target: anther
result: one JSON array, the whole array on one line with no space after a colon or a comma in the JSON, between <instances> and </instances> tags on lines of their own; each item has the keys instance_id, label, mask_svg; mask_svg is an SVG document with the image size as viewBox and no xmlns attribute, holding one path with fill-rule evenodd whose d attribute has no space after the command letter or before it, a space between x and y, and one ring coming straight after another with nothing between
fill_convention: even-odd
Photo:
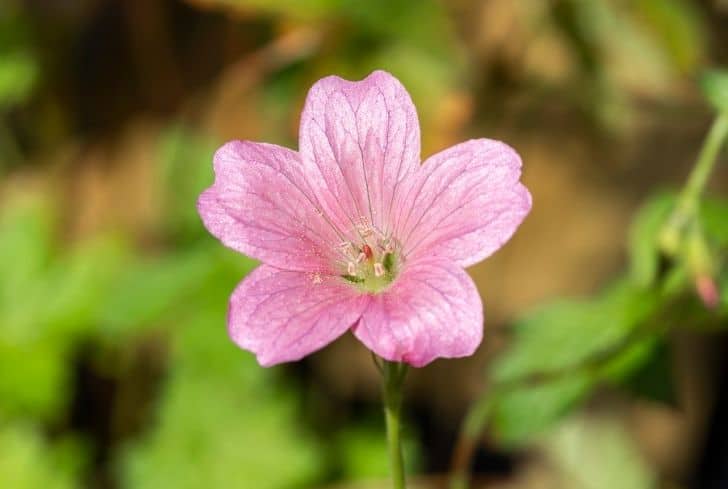
<instances>
[{"instance_id":1,"label":"anther","mask_svg":"<svg viewBox=\"0 0 728 489\"><path fill-rule=\"evenodd\" d=\"M356 276L357 273L356 266L353 262L348 262L347 266L347 270L348 274L352 276Z\"/></svg>"},{"instance_id":2,"label":"anther","mask_svg":"<svg viewBox=\"0 0 728 489\"><path fill-rule=\"evenodd\" d=\"M385 271L383 265L378 262L374 264L374 272L376 277L380 277L384 275Z\"/></svg>"}]
</instances>

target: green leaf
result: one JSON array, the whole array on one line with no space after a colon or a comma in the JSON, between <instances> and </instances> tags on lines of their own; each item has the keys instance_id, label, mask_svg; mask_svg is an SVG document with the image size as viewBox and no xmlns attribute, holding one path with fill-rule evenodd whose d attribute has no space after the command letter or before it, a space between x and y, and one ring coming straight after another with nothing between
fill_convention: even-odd
<instances>
[{"instance_id":1,"label":"green leaf","mask_svg":"<svg viewBox=\"0 0 728 489\"><path fill-rule=\"evenodd\" d=\"M712 198L705 198L701 200L700 213L700 219L703 230L710 241L716 246L722 248L728 248L728 199Z\"/></svg>"},{"instance_id":2,"label":"green leaf","mask_svg":"<svg viewBox=\"0 0 728 489\"><path fill-rule=\"evenodd\" d=\"M623 349L615 353L615 355L605 361L595 369L595 374L598 379L615 384L620 384L633 375L635 371L641 368L649 362L656 349L659 339L656 335L651 335L643 339L639 339L628 345Z\"/></svg>"},{"instance_id":3,"label":"green leaf","mask_svg":"<svg viewBox=\"0 0 728 489\"><path fill-rule=\"evenodd\" d=\"M42 430L32 425L23 423L0 424L0 458L0 487L18 489L71 489L81 487L81 470L86 454L77 443L69 442L50 444L44 439Z\"/></svg>"},{"instance_id":4,"label":"green leaf","mask_svg":"<svg viewBox=\"0 0 728 489\"><path fill-rule=\"evenodd\" d=\"M319 447L298 423L296 403L291 391L279 391L271 388L270 374L253 363L252 358L245 366L261 379L254 388L246 384L250 372L243 372L241 361L223 376L217 370L213 375L174 368L174 375L165 389L156 427L147 437L129 447L122 459L123 487L138 489L169 487L184 489L198 488L202 480L206 488L277 489L288 487L309 487L318 481L323 467L323 455Z\"/></svg>"},{"instance_id":5,"label":"green leaf","mask_svg":"<svg viewBox=\"0 0 728 489\"><path fill-rule=\"evenodd\" d=\"M71 342L81 333L90 333L96 326L95 321L100 309L109 296L111 289L116 283L119 273L130 260L130 251L122 240L111 236L99 236L77 246L71 252L57 260L46 275L41 292L36 299L37 304L34 311L29 311L58 341Z\"/></svg>"},{"instance_id":6,"label":"green leaf","mask_svg":"<svg viewBox=\"0 0 728 489\"><path fill-rule=\"evenodd\" d=\"M493 397L492 414L492 421L495 432L501 442L508 445L519 445L531 440L536 436L542 434L557 421L569 412L575 405L586 397L594 385L593 377L583 372L576 372L569 376L543 382L531 384L524 384L491 393Z\"/></svg>"},{"instance_id":7,"label":"green leaf","mask_svg":"<svg viewBox=\"0 0 728 489\"><path fill-rule=\"evenodd\" d=\"M0 372L5 372L0 377L0 411L12 417L37 417L45 419L54 419L60 414L70 392L69 383L69 368L70 360L65 347L47 339L30 343L19 344L0 339Z\"/></svg>"},{"instance_id":8,"label":"green leaf","mask_svg":"<svg viewBox=\"0 0 728 489\"><path fill-rule=\"evenodd\" d=\"M705 72L700 78L699 84L703 94L716 111L721 112L728 112L728 69L714 69Z\"/></svg>"},{"instance_id":9,"label":"green leaf","mask_svg":"<svg viewBox=\"0 0 728 489\"><path fill-rule=\"evenodd\" d=\"M634 5L638 14L646 23L656 41L660 43L678 68L685 72L691 71L700 61L705 49L705 42L704 33L706 29L702 22L699 10L693 3L683 0L638 0Z\"/></svg>"},{"instance_id":10,"label":"green leaf","mask_svg":"<svg viewBox=\"0 0 728 489\"><path fill-rule=\"evenodd\" d=\"M134 333L146 327L163 326L180 320L197 307L213 292L221 298L228 298L235 281L239 281L254 264L252 260L223 248L211 239L206 239L195 247L153 259L144 260L126 270L118 279L100 310L99 320L107 334L114 335Z\"/></svg>"},{"instance_id":11,"label":"green leaf","mask_svg":"<svg viewBox=\"0 0 728 489\"><path fill-rule=\"evenodd\" d=\"M31 195L12 200L4 204L0 218L0 275L0 315L3 319L0 323L8 324L7 309L25 300L29 290L39 282L51 260L53 231L53 215L47 202L37 196Z\"/></svg>"},{"instance_id":12,"label":"green leaf","mask_svg":"<svg viewBox=\"0 0 728 489\"><path fill-rule=\"evenodd\" d=\"M28 52L18 50L13 52L0 53L0 109L5 108L22 103L28 98L37 80L39 68L36 59Z\"/></svg>"},{"instance_id":13,"label":"green leaf","mask_svg":"<svg viewBox=\"0 0 728 489\"><path fill-rule=\"evenodd\" d=\"M564 424L541 444L544 453L559 472L559 489L653 489L657 487L656 477L642 458L633 441L623 427L614 421L606 419L580 417L571 420Z\"/></svg>"},{"instance_id":14,"label":"green leaf","mask_svg":"<svg viewBox=\"0 0 728 489\"><path fill-rule=\"evenodd\" d=\"M217 144L191 128L181 125L173 125L163 133L159 144L160 190L163 200L164 219L163 223L166 228L180 238L196 237L206 232L203 227L197 211L196 204L199 194L213 181L213 155Z\"/></svg>"},{"instance_id":15,"label":"green leaf","mask_svg":"<svg viewBox=\"0 0 728 489\"><path fill-rule=\"evenodd\" d=\"M561 372L576 367L598 355L609 355L614 348L619 348L636 327L651 315L659 304L657 294L649 290L643 290L626 281L621 281L604 292L593 301L560 301L544 307L527 316L516 324L512 346L495 363L492 376L496 382L510 382L529 376Z\"/></svg>"},{"instance_id":16,"label":"green leaf","mask_svg":"<svg viewBox=\"0 0 728 489\"><path fill-rule=\"evenodd\" d=\"M281 15L293 18L299 20L317 20L336 9L341 2L338 0L313 0L302 2L299 0L207 0L206 4L228 9L237 10L247 13L257 13Z\"/></svg>"},{"instance_id":17,"label":"green leaf","mask_svg":"<svg viewBox=\"0 0 728 489\"><path fill-rule=\"evenodd\" d=\"M676 198L672 193L660 193L647 201L638 211L634 218L630 228L629 238L630 276L635 283L643 287L649 287L654 283L657 277L660 254L658 243L658 235L675 204Z\"/></svg>"},{"instance_id":18,"label":"green leaf","mask_svg":"<svg viewBox=\"0 0 728 489\"><path fill-rule=\"evenodd\" d=\"M645 362L641 362L638 368L634 369L624 383L628 390L638 397L675 407L679 404L673 374L673 365L670 346L663 338L653 344L651 353Z\"/></svg>"}]
</instances>

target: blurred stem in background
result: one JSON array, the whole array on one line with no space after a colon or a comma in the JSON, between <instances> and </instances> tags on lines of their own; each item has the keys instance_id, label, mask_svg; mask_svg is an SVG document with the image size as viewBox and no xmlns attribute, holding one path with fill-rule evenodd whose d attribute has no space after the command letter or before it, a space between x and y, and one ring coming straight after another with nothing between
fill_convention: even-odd
<instances>
[{"instance_id":1,"label":"blurred stem in background","mask_svg":"<svg viewBox=\"0 0 728 489\"><path fill-rule=\"evenodd\" d=\"M487 391L474 402L465 418L453 456L450 489L466 489L469 483L470 467L484 430L491 430L501 444L515 444L527 442L577 407L600 384L615 384L632 389L640 369L655 361L659 368L659 345L672 328L680 326L694 327L702 313L719 318L721 293L717 284L721 249L725 249L724 231L720 231L720 223L725 223L725 208L703 198L706 186L719 158L721 149L728 139L728 72L712 72L703 81L705 96L717 110L717 115L701 146L698 156L685 184L677 195L650 201L636 215L632 230L631 274L591 299L578 301L557 301L516 322L510 347L490 366ZM704 305L694 311L694 320L683 325L670 320L675 315L675 307L688 308L683 292L691 283ZM672 394L671 380L668 373L662 395L656 389L651 395L669 400ZM671 269L659 272L661 258L668 258ZM612 339L594 343L591 338L600 336ZM564 357L558 358L560 345L566 345ZM584 333L585 327L594 328L591 332Z\"/></svg>"},{"instance_id":2,"label":"blurred stem in background","mask_svg":"<svg viewBox=\"0 0 728 489\"><path fill-rule=\"evenodd\" d=\"M666 253L673 255L677 252L684 233L692 222L694 222L698 210L700 199L718 158L720 150L728 135L728 115L722 113L717 116L703 144L695 165L680 195L678 203L660 236L660 244Z\"/></svg>"},{"instance_id":3,"label":"blurred stem in background","mask_svg":"<svg viewBox=\"0 0 728 489\"><path fill-rule=\"evenodd\" d=\"M705 139L696 162L680 194L675 208L658 236L660 247L667 257L674 259L684 253L686 263L693 278L696 291L705 305L710 308L715 308L719 301L719 292L715 281L716 263L703 231L699 216L701 199L710 176L718 160L719 155L728 135L728 112L722 110L716 117Z\"/></svg>"},{"instance_id":4,"label":"blurred stem in background","mask_svg":"<svg viewBox=\"0 0 728 489\"><path fill-rule=\"evenodd\" d=\"M402 388L408 368L406 364L384 360L380 363L376 357L375 362L383 377L383 397L386 425L392 484L393 489L405 489L406 485L405 481L404 462L401 443L401 410L403 393Z\"/></svg>"}]
</instances>

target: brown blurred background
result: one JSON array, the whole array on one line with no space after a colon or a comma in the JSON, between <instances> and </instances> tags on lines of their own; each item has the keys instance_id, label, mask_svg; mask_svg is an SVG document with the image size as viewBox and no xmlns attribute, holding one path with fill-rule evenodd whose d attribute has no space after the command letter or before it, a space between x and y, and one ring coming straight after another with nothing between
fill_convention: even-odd
<instances>
[{"instance_id":1,"label":"brown blurred background","mask_svg":"<svg viewBox=\"0 0 728 489\"><path fill-rule=\"evenodd\" d=\"M204 232L195 212L196 195L212 181L211 154L226 139L251 139L296 147L298 116L309 85L328 73L359 80L375 68L391 71L410 91L421 117L423 157L472 136L501 139L518 149L524 160L524 180L534 196L533 211L508 246L471 270L486 305L486 339L475 357L438 363L410 374L407 396L407 459L425 487L442 487L468 406L488 392L490 361L511 346L509 325L536 306L560 298L596 295L628 267L629 224L640 204L661 189L682 187L714 115L698 88L698 76L706 67L728 65L728 3L721 0L457 0L453 1L257 0L3 0L0 10L0 468L0 487L17 488L216 488L384 487L387 470L378 395L379 379L368 352L349 335L301 363L264 370L227 340L224 319L228 294L254 263L224 249ZM485 430L472 453L476 487L577 489L728 488L728 428L719 413L728 406L726 334L695 329L687 312L685 326L665 334L675 392L671 403L647 399L603 385L581 400L578 412L515 448ZM711 194L726 194L725 164L712 176ZM713 329L728 326L724 314L711 323Z\"/></svg>"}]
</instances>

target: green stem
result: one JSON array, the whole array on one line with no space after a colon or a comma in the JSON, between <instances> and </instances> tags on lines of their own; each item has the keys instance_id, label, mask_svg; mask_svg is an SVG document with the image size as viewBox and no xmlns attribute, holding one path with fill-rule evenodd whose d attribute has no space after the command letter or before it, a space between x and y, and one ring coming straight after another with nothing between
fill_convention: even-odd
<instances>
[{"instance_id":1,"label":"green stem","mask_svg":"<svg viewBox=\"0 0 728 489\"><path fill-rule=\"evenodd\" d=\"M393 489L406 489L404 463L401 445L401 422L402 386L407 370L407 365L399 363L384 361L382 370L383 376L383 396L389 453Z\"/></svg>"},{"instance_id":2,"label":"green stem","mask_svg":"<svg viewBox=\"0 0 728 489\"><path fill-rule=\"evenodd\" d=\"M720 114L715 119L704 141L696 162L680 195L676 206L665 226L660 233L659 240L662 249L670 256L674 256L678 251L679 245L689 224L694 223L699 206L700 199L710 176L716 164L720 150L728 135L728 115Z\"/></svg>"},{"instance_id":3,"label":"green stem","mask_svg":"<svg viewBox=\"0 0 728 489\"><path fill-rule=\"evenodd\" d=\"M716 163L719 152L728 135L728 115L724 114L720 114L716 118L704 142L695 165L689 177L688 181L681 194L681 205L688 211L694 211L697 207L699 199L707 183L709 177Z\"/></svg>"}]
</instances>

